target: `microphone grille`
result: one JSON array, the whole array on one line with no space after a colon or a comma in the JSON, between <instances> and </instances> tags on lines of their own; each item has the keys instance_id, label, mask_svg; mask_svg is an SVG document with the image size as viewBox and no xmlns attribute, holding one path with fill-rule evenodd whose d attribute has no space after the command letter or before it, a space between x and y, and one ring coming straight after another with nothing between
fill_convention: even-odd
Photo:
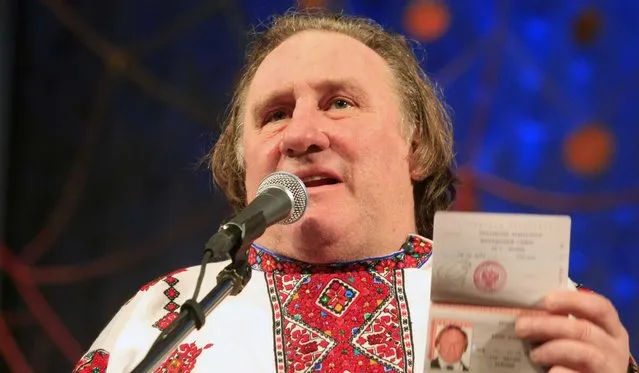
<instances>
[{"instance_id":1,"label":"microphone grille","mask_svg":"<svg viewBox=\"0 0 639 373\"><path fill-rule=\"evenodd\" d=\"M292 199L292 209L288 216L284 219L278 222L278 224L288 225L295 222L303 216L308 204L308 194L305 186L301 179L294 174L282 171L278 171L270 174L261 181L256 194L259 195L268 188L277 187L286 191Z\"/></svg>"}]
</instances>

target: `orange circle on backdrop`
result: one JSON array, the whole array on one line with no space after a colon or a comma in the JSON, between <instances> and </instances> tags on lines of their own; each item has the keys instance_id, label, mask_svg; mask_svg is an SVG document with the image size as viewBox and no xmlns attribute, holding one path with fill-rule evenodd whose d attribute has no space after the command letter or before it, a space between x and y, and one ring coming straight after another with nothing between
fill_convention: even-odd
<instances>
[{"instance_id":1,"label":"orange circle on backdrop","mask_svg":"<svg viewBox=\"0 0 639 373\"><path fill-rule=\"evenodd\" d=\"M586 9L577 17L573 23L573 37L578 44L585 45L593 43L602 31L602 13L595 9Z\"/></svg>"},{"instance_id":2,"label":"orange circle on backdrop","mask_svg":"<svg viewBox=\"0 0 639 373\"><path fill-rule=\"evenodd\" d=\"M326 8L328 4L328 0L299 0L298 3L299 8L303 9L308 8Z\"/></svg>"},{"instance_id":3,"label":"orange circle on backdrop","mask_svg":"<svg viewBox=\"0 0 639 373\"><path fill-rule=\"evenodd\" d=\"M598 124L589 124L574 132L564 141L563 150L564 160L566 167L577 174L588 175L595 175L600 174L606 170L612 161L616 147L614 135L602 125Z\"/></svg>"},{"instance_id":4,"label":"orange circle on backdrop","mask_svg":"<svg viewBox=\"0 0 639 373\"><path fill-rule=\"evenodd\" d=\"M420 41L433 41L445 34L449 27L451 19L449 10L446 5L437 0L429 1L422 0L413 2L407 6L404 12L404 27L409 34L414 38Z\"/></svg>"}]
</instances>

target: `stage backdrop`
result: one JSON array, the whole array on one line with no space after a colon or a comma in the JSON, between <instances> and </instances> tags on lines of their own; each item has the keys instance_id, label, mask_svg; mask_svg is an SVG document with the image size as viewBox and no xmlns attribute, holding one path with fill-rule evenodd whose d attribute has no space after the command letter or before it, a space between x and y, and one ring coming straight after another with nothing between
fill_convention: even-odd
<instances>
[{"instance_id":1,"label":"stage backdrop","mask_svg":"<svg viewBox=\"0 0 639 373\"><path fill-rule=\"evenodd\" d=\"M9 139L8 170L2 184L7 186L5 232L1 252L0 371L67 372L116 311L145 282L175 268L199 263L203 243L230 211L200 160L214 141L241 62L249 28L294 5L289 1L157 0L153 1L9 0L14 39ZM633 352L639 355L639 119L639 61L638 34L639 2L623 0L592 1L478 1L382 0L304 1L301 6L325 6L373 18L391 29L408 34L414 40L424 67L442 87L454 118L458 169L463 183L455 209L468 210L571 214L572 218L570 276L613 300L632 337Z\"/></svg>"}]
</instances>

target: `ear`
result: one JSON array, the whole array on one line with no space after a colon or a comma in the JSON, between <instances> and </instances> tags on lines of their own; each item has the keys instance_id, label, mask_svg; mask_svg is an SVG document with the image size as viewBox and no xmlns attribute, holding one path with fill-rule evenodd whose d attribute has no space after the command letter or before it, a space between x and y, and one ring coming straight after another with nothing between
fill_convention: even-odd
<instances>
[{"instance_id":1,"label":"ear","mask_svg":"<svg viewBox=\"0 0 639 373\"><path fill-rule=\"evenodd\" d=\"M414 135L410 143L409 155L409 168L410 176L413 182L420 182L423 178L423 171L420 166L418 159L418 155L417 152L419 148L419 144Z\"/></svg>"}]
</instances>

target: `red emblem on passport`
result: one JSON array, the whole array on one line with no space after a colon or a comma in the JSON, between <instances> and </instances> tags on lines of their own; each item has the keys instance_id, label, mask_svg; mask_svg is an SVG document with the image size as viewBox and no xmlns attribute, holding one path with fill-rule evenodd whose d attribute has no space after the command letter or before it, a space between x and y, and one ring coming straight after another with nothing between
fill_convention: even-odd
<instances>
[{"instance_id":1,"label":"red emblem on passport","mask_svg":"<svg viewBox=\"0 0 639 373\"><path fill-rule=\"evenodd\" d=\"M487 261L480 264L475 270L473 277L476 288L482 292L493 293L502 290L506 283L507 273L503 266L498 261Z\"/></svg>"}]
</instances>

